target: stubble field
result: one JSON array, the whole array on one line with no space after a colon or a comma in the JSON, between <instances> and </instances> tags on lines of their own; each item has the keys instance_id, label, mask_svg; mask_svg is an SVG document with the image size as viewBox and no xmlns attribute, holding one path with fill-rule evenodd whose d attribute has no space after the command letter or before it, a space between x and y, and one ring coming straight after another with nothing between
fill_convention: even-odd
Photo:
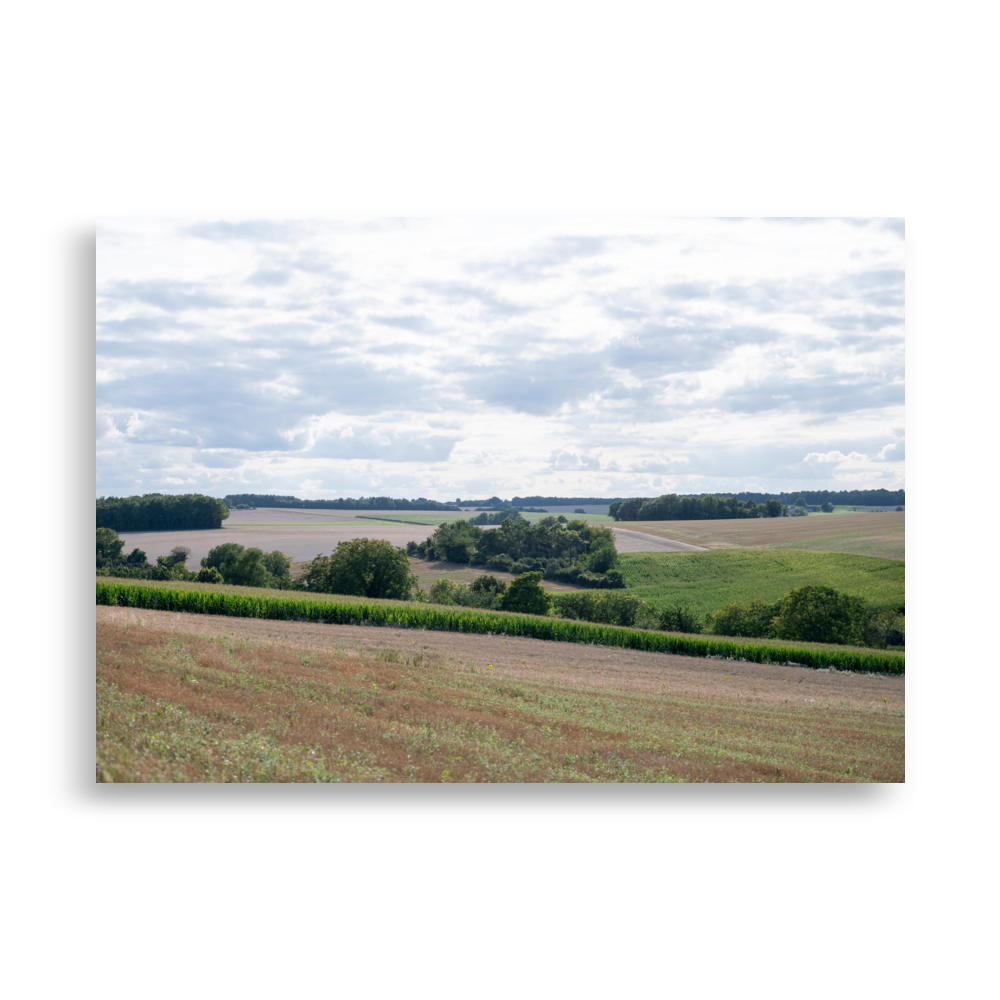
<instances>
[{"instance_id":1,"label":"stubble field","mask_svg":"<svg viewBox=\"0 0 1000 1000\"><path fill-rule=\"evenodd\" d=\"M732 519L721 520L621 522L630 531L646 533L656 537L686 542L709 549L738 547L768 549L798 549L882 557L901 560L905 558L905 512L869 513L835 512L830 514L805 517Z\"/></svg>"},{"instance_id":2,"label":"stubble field","mask_svg":"<svg viewBox=\"0 0 1000 1000\"><path fill-rule=\"evenodd\" d=\"M904 781L905 679L691 658L512 638L241 619L97 607L98 780L124 781Z\"/></svg>"}]
</instances>

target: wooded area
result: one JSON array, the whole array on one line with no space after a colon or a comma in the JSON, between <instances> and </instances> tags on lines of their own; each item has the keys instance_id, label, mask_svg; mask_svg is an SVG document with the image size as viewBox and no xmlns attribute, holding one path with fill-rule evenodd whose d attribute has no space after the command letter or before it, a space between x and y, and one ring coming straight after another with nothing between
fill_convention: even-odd
<instances>
[{"instance_id":1,"label":"wooded area","mask_svg":"<svg viewBox=\"0 0 1000 1000\"><path fill-rule=\"evenodd\" d=\"M217 498L197 494L183 495L168 495L153 493L140 496L122 497L101 497L96 500L96 526L117 531L147 531L221 528L222 521L229 517L229 510L225 503Z\"/></svg>"}]
</instances>

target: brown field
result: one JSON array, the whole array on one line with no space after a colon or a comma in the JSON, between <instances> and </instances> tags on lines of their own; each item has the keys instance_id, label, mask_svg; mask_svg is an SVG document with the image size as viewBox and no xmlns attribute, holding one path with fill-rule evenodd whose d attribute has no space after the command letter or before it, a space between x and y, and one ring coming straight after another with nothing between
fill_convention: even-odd
<instances>
[{"instance_id":1,"label":"brown field","mask_svg":"<svg viewBox=\"0 0 1000 1000\"><path fill-rule=\"evenodd\" d=\"M904 781L904 679L683 657L512 638L200 616L97 606L98 780L127 781L737 781Z\"/></svg>"},{"instance_id":2,"label":"brown field","mask_svg":"<svg viewBox=\"0 0 1000 1000\"><path fill-rule=\"evenodd\" d=\"M832 514L792 518L765 518L692 521L666 521L622 522L630 531L647 533L655 537L686 542L709 549L739 547L772 549L795 548L816 551L869 555L895 559L905 559L905 512L869 513L836 512ZM620 551L634 551L618 545Z\"/></svg>"}]
</instances>

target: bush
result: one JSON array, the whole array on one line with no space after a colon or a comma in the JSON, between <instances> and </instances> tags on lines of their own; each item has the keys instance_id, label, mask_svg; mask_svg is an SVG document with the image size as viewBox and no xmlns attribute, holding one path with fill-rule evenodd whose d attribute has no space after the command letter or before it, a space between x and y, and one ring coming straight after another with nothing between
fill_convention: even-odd
<instances>
[{"instance_id":1,"label":"bush","mask_svg":"<svg viewBox=\"0 0 1000 1000\"><path fill-rule=\"evenodd\" d=\"M219 569L213 566L213 567L202 568L197 575L197 581L203 583L220 584L224 582L223 577Z\"/></svg>"},{"instance_id":2,"label":"bush","mask_svg":"<svg viewBox=\"0 0 1000 1000\"><path fill-rule=\"evenodd\" d=\"M202 570L216 569L225 584L233 585L287 589L292 585L289 570L292 558L278 551L265 554L259 547L246 548L236 543L225 543L212 549L201 561ZM277 570L277 574L272 574L271 569Z\"/></svg>"},{"instance_id":3,"label":"bush","mask_svg":"<svg viewBox=\"0 0 1000 1000\"><path fill-rule=\"evenodd\" d=\"M411 600L411 590L418 584L410 569L406 551L380 539L359 538L339 543L331 556L317 556L300 583L303 589L320 592L402 600Z\"/></svg>"},{"instance_id":4,"label":"bush","mask_svg":"<svg viewBox=\"0 0 1000 1000\"><path fill-rule=\"evenodd\" d=\"M691 612L685 607L673 606L664 609L660 614L657 626L658 630L686 633L701 633L703 629L702 624L698 616Z\"/></svg>"},{"instance_id":5,"label":"bush","mask_svg":"<svg viewBox=\"0 0 1000 1000\"><path fill-rule=\"evenodd\" d=\"M514 561L508 554L503 553L489 557L486 562L487 568L497 571L506 572L510 572L514 565Z\"/></svg>"},{"instance_id":6,"label":"bush","mask_svg":"<svg viewBox=\"0 0 1000 1000\"><path fill-rule=\"evenodd\" d=\"M738 602L730 602L722 609L708 616L704 626L704 631L711 634L742 637L771 638L776 636L774 620L779 613L779 604L768 604L762 600L757 599L745 604Z\"/></svg>"},{"instance_id":7,"label":"bush","mask_svg":"<svg viewBox=\"0 0 1000 1000\"><path fill-rule=\"evenodd\" d=\"M654 608L650 603L634 595L609 592L577 592L553 595L552 600L556 614L565 618L632 627L656 627L658 619Z\"/></svg>"},{"instance_id":8,"label":"bush","mask_svg":"<svg viewBox=\"0 0 1000 1000\"><path fill-rule=\"evenodd\" d=\"M552 601L551 596L538 584L542 578L541 572L526 572L517 578L505 591L501 600L502 610L541 615L547 614Z\"/></svg>"},{"instance_id":9,"label":"bush","mask_svg":"<svg viewBox=\"0 0 1000 1000\"><path fill-rule=\"evenodd\" d=\"M774 620L775 636L780 639L827 643L864 644L868 615L864 601L860 598L844 594L825 586L804 586L791 591L778 603L779 613Z\"/></svg>"}]
</instances>

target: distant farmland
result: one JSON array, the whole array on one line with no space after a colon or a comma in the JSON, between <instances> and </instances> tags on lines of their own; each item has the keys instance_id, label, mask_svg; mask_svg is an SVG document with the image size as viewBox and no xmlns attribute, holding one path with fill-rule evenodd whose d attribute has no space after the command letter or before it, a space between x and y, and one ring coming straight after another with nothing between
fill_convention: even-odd
<instances>
[{"instance_id":1,"label":"distant farmland","mask_svg":"<svg viewBox=\"0 0 1000 1000\"><path fill-rule=\"evenodd\" d=\"M905 512L861 513L838 512L831 514L803 517L730 519L718 520L621 522L620 527L708 548L796 549L859 555L901 560L905 558Z\"/></svg>"},{"instance_id":2,"label":"distant farmland","mask_svg":"<svg viewBox=\"0 0 1000 1000\"><path fill-rule=\"evenodd\" d=\"M686 553L622 553L619 558L629 591L661 607L682 603L698 614L719 611L727 602L760 599L772 604L793 588L806 585L825 585L862 598L872 607L897 608L905 605L905 565L903 561L848 554L786 550L719 549L714 551Z\"/></svg>"}]
</instances>

